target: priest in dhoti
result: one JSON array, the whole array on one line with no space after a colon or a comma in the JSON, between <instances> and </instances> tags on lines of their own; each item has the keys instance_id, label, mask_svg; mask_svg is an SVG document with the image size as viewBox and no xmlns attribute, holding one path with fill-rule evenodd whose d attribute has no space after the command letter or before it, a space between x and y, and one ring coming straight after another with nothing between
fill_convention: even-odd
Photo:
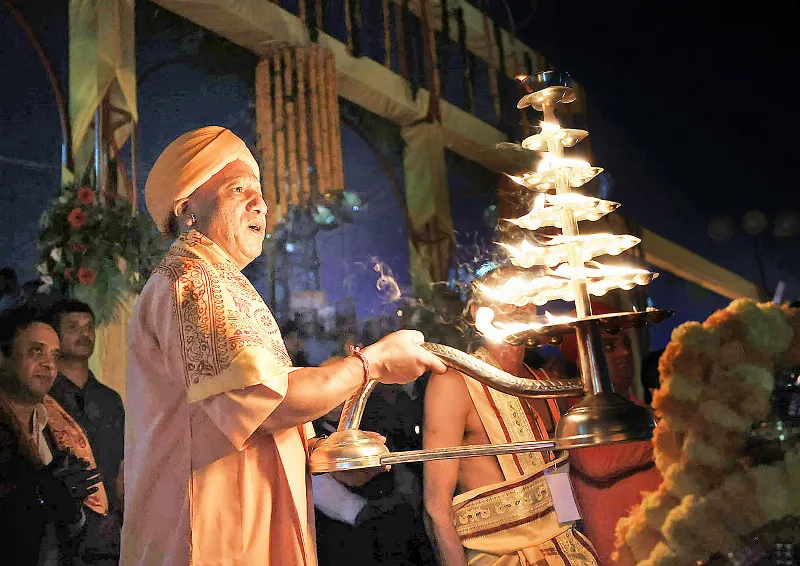
<instances>
[{"instance_id":1,"label":"priest in dhoti","mask_svg":"<svg viewBox=\"0 0 800 566\"><path fill-rule=\"evenodd\" d=\"M335 408L370 378L389 383L409 382L426 371L445 372L442 362L420 346L424 337L415 331L398 331L342 360L322 368L293 368L271 312L240 270L262 253L267 208L262 196L258 165L242 140L225 128L210 126L184 134L167 146L149 173L145 189L147 208L162 233L176 239L138 298L129 333L125 466L125 518L122 535L122 566L145 565L197 566L206 565L315 565L316 561L308 493L307 452L314 439L308 423Z\"/></svg>"},{"instance_id":2,"label":"priest in dhoti","mask_svg":"<svg viewBox=\"0 0 800 566\"><path fill-rule=\"evenodd\" d=\"M546 475L566 471L567 453L534 452L527 453L425 462L424 467L424 497L427 526L441 565L450 566L468 565L483 566L596 566L599 562L591 544L574 526L574 517L559 518ZM449 370L446 374L432 376L426 389L423 444L426 449L449 446L505 443L548 439L555 429L561 409L554 400L526 400L494 390L455 370ZM531 379L551 379L548 371L531 369L524 362L525 348L487 342L472 355L508 373ZM513 271L500 266L489 274L484 282L491 285L500 284L513 275ZM473 291L471 311L482 305L478 293ZM505 315L497 311L495 321L502 321ZM568 491L557 495L563 499L572 497ZM512 308L508 315L520 314L521 309Z\"/></svg>"}]
</instances>

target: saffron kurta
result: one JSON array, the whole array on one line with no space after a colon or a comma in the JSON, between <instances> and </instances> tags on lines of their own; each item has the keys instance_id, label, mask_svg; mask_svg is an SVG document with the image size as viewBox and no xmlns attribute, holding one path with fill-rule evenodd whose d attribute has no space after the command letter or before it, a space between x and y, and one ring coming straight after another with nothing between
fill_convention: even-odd
<instances>
[{"instance_id":1,"label":"saffron kurta","mask_svg":"<svg viewBox=\"0 0 800 566\"><path fill-rule=\"evenodd\" d=\"M132 320L129 335L125 464L125 518L122 535L122 566L289 565L316 565L316 559L309 521L307 490L308 481L305 443L309 427L299 427L271 434L256 431L286 395L291 364L273 317L259 295L221 248L198 232L192 231L177 240L142 291Z\"/></svg>"}]
</instances>

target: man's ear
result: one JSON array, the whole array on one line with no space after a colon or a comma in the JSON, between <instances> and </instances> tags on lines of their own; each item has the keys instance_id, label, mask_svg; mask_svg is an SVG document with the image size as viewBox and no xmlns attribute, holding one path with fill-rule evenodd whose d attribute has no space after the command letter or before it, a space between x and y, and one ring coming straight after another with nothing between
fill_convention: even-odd
<instances>
[{"instance_id":1,"label":"man's ear","mask_svg":"<svg viewBox=\"0 0 800 566\"><path fill-rule=\"evenodd\" d=\"M173 208L173 212L175 216L179 218L187 212L189 201L188 197L186 198L179 199L174 202Z\"/></svg>"}]
</instances>

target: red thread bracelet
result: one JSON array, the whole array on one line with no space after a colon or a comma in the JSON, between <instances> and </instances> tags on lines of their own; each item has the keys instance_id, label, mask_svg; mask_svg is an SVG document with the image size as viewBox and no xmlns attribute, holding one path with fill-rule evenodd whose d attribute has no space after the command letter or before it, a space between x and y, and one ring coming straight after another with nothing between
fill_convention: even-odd
<instances>
[{"instance_id":1,"label":"red thread bracelet","mask_svg":"<svg viewBox=\"0 0 800 566\"><path fill-rule=\"evenodd\" d=\"M364 384L371 380L370 362L369 361L363 352L359 347L350 344L350 351L352 355L360 359L362 363L364 371Z\"/></svg>"}]
</instances>

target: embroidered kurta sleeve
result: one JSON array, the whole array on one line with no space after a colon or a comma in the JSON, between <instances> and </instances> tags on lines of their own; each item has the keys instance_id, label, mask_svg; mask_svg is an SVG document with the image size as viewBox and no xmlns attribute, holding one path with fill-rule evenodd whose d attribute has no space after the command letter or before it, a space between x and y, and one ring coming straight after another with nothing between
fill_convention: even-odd
<instances>
[{"instance_id":1,"label":"embroidered kurta sleeve","mask_svg":"<svg viewBox=\"0 0 800 566\"><path fill-rule=\"evenodd\" d=\"M191 233L174 247L157 269L169 281L169 288L171 312L160 313L163 323L161 337L178 350L180 368L176 368L187 384L189 402L194 403L222 393L261 384L279 396L285 395L288 384L288 373L291 363L273 316L257 292L231 261L203 236L195 232Z\"/></svg>"},{"instance_id":2,"label":"embroidered kurta sleeve","mask_svg":"<svg viewBox=\"0 0 800 566\"><path fill-rule=\"evenodd\" d=\"M237 450L243 450L255 431L282 401L288 388L288 373L291 368L275 321L261 298L238 270L230 270L227 265L212 264L192 257L173 257L162 263L151 284L153 288L152 304L154 308L152 315L156 320L156 339L168 353L169 374L186 385L188 401L201 409Z\"/></svg>"}]
</instances>

